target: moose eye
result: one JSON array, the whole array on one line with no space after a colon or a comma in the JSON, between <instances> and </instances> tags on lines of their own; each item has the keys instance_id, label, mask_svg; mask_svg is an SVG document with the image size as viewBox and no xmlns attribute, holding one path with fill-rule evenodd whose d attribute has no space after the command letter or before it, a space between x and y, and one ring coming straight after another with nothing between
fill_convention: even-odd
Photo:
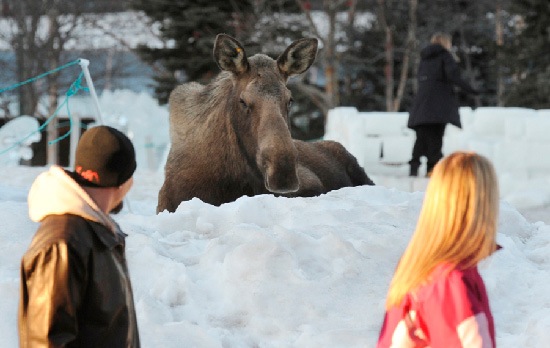
<instances>
[{"instance_id":1,"label":"moose eye","mask_svg":"<svg viewBox=\"0 0 550 348\"><path fill-rule=\"evenodd\" d=\"M247 108L248 108L248 106L246 102L241 98L239 101L242 107Z\"/></svg>"}]
</instances>

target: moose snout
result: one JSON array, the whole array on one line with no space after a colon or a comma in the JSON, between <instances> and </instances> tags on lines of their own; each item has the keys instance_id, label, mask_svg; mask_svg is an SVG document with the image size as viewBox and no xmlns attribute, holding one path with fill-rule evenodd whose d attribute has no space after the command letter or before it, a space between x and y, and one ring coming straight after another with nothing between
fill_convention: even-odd
<instances>
[{"instance_id":1,"label":"moose snout","mask_svg":"<svg viewBox=\"0 0 550 348\"><path fill-rule=\"evenodd\" d=\"M299 182L296 167L296 159L294 155L286 155L280 156L274 160L273 158L265 159L262 164L264 179L264 183L267 190L273 193L282 194L292 193L298 191L299 187Z\"/></svg>"},{"instance_id":2,"label":"moose snout","mask_svg":"<svg viewBox=\"0 0 550 348\"><path fill-rule=\"evenodd\" d=\"M295 193L299 188L299 183L298 178L295 171L284 173L278 172L273 175L267 175L265 179L265 185L267 190L273 193L282 194Z\"/></svg>"},{"instance_id":3,"label":"moose snout","mask_svg":"<svg viewBox=\"0 0 550 348\"><path fill-rule=\"evenodd\" d=\"M265 185L268 190L273 193L283 194L292 193L298 191L299 187L299 183L295 168L288 170L282 170L276 171L271 175L266 175L265 181Z\"/></svg>"}]
</instances>

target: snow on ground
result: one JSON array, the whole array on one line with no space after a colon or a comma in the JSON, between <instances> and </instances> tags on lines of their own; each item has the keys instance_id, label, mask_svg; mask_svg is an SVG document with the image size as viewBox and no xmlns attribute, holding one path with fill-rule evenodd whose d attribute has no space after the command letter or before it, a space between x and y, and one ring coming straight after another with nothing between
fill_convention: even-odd
<instances>
[{"instance_id":1,"label":"snow on ground","mask_svg":"<svg viewBox=\"0 0 550 348\"><path fill-rule=\"evenodd\" d=\"M127 253L134 290L140 333L144 347L374 347L382 320L385 295L393 270L413 230L422 203L423 191L411 193L381 186L342 189L316 198L278 198L268 195L244 198L215 208L196 199L183 203L175 213L155 214L156 197L163 175L138 169L134 186L127 200L129 207L115 217L128 234ZM505 247L480 266L486 282L495 318L499 347L540 347L550 341L550 226L541 222L530 223L510 204L501 202L498 242ZM8 167L0 173L0 249L0 310L5 319L0 322L0 331L5 347L17 346L16 320L19 279L19 262L37 227L27 216L26 194L33 180L44 168Z\"/></svg>"},{"instance_id":2,"label":"snow on ground","mask_svg":"<svg viewBox=\"0 0 550 348\"><path fill-rule=\"evenodd\" d=\"M379 186L347 188L313 198L278 198L268 195L241 198L235 202L215 207L196 199L183 203L175 213L155 214L157 194L163 179L155 165L142 160L135 175L135 184L126 201L128 207L115 217L129 236L127 240L127 256L134 290L142 347L374 347L383 318L385 294L395 266L413 231L421 207L426 179L414 179L370 173ZM544 347L550 340L550 223L537 220L549 199L544 190L510 192L508 185L505 191L516 195L515 202L524 202L522 213L506 199L502 199L497 240L504 248L479 267L487 285L496 325L498 347ZM14 347L18 345L16 320L19 283L19 263L38 225L28 219L26 197L33 179L46 168L3 166L0 176L0 310L4 317L0 322L1 346ZM105 100L129 106L128 114L105 119L124 125L134 134L139 158L149 158L142 152L152 148L141 138L150 133L153 144L160 144L166 125L150 115L164 112L147 105L143 96L121 94L104 98L102 108L107 115L113 108ZM147 110L146 116L139 109Z\"/></svg>"}]
</instances>

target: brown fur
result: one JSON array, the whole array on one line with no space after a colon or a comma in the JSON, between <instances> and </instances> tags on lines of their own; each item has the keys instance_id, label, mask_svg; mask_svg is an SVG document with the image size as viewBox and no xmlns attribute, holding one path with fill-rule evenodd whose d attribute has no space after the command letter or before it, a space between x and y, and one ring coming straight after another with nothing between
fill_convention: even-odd
<instances>
[{"instance_id":1,"label":"brown fur","mask_svg":"<svg viewBox=\"0 0 550 348\"><path fill-rule=\"evenodd\" d=\"M294 140L298 153L298 172L300 184L300 189L296 192L286 196L316 196L337 189L344 187L367 185L374 185L374 183L367 175L364 170L358 163L355 157L346 150L342 144L334 141L326 141L306 142L298 140Z\"/></svg>"},{"instance_id":2,"label":"brown fur","mask_svg":"<svg viewBox=\"0 0 550 348\"><path fill-rule=\"evenodd\" d=\"M172 92L169 100L170 110L170 133L171 147L165 168L165 180L159 193L157 212L165 210L173 212L181 202L196 197L210 204L218 205L233 201L242 196L269 193L291 196L300 195L314 195L345 186L352 186L372 183L354 158L338 143L325 141L311 144L291 139L288 123L288 115L291 96L286 84L288 77L305 72L314 61L317 49L317 39L303 39L293 42L277 60L258 54L249 58L238 41L221 33L216 39L214 50L214 58L223 71L207 86L193 82L181 85Z\"/></svg>"}]
</instances>

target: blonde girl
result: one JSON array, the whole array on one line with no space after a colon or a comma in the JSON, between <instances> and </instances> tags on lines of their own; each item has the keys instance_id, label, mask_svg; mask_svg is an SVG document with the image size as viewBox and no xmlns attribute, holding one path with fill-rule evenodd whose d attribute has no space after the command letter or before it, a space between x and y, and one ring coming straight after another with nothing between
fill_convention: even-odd
<instances>
[{"instance_id":1,"label":"blonde girl","mask_svg":"<svg viewBox=\"0 0 550 348\"><path fill-rule=\"evenodd\" d=\"M484 157L474 153L456 152L442 159L435 167L425 194L425 198L416 229L399 263L389 288L386 303L386 314L377 347L495 347L494 324L484 283L477 269L478 262L492 254L498 248L495 241L498 215L499 197L497 178L492 164Z\"/></svg>"}]
</instances>

